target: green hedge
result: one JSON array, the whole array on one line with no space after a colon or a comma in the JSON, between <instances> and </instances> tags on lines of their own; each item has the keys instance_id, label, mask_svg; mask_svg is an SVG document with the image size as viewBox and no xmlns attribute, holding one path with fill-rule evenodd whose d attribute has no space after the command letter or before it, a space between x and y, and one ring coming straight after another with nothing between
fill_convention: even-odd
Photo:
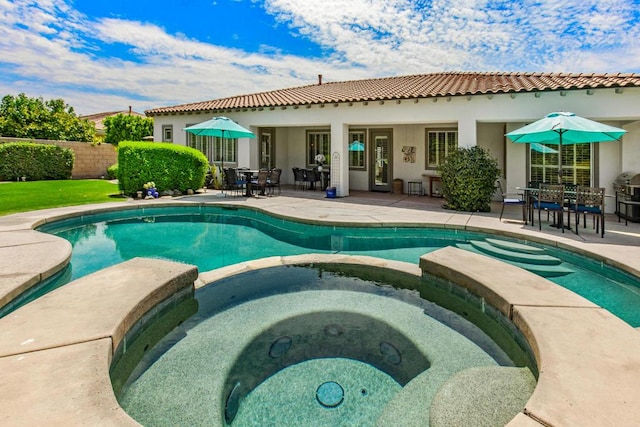
<instances>
[{"instance_id":1,"label":"green hedge","mask_svg":"<svg viewBox=\"0 0 640 427\"><path fill-rule=\"evenodd\" d=\"M74 152L70 149L48 144L40 144L24 142L12 143L0 144L0 181L11 181L18 180L24 177L29 181L71 179L75 158Z\"/></svg>"},{"instance_id":2,"label":"green hedge","mask_svg":"<svg viewBox=\"0 0 640 427\"><path fill-rule=\"evenodd\" d=\"M143 185L148 182L155 182L157 190L161 192L165 190L179 190L183 192L189 189L196 190L203 187L206 173L209 167L207 158L199 151L188 147L166 143L122 141L118 147L118 177L120 188L126 195L132 195L143 189Z\"/></svg>"},{"instance_id":3,"label":"green hedge","mask_svg":"<svg viewBox=\"0 0 640 427\"><path fill-rule=\"evenodd\" d=\"M117 178L118 174L118 165L117 163L112 165L107 168L107 179L112 180Z\"/></svg>"},{"instance_id":4,"label":"green hedge","mask_svg":"<svg viewBox=\"0 0 640 427\"><path fill-rule=\"evenodd\" d=\"M496 159L492 157L489 152L481 147L474 146L469 148L462 147L447 156L446 161L437 169L441 175L442 190L447 202L444 207L452 210L471 212L489 212L491 207L490 203L495 191L495 183L501 173Z\"/></svg>"}]
</instances>

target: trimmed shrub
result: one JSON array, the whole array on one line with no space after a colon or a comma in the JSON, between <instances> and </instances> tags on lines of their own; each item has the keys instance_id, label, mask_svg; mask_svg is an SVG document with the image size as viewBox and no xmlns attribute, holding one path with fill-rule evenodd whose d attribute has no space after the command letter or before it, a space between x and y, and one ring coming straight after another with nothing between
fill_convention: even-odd
<instances>
[{"instance_id":1,"label":"trimmed shrub","mask_svg":"<svg viewBox=\"0 0 640 427\"><path fill-rule=\"evenodd\" d=\"M203 187L209 166L206 156L196 149L169 143L161 143L124 141L118 145L118 177L120 189L127 195L132 195L143 189L143 185L148 182L155 182L157 190L161 192L165 190L179 190L183 192L189 189L196 190Z\"/></svg>"},{"instance_id":2,"label":"trimmed shrub","mask_svg":"<svg viewBox=\"0 0 640 427\"><path fill-rule=\"evenodd\" d=\"M489 152L478 146L468 148L460 148L456 151L448 155L444 163L438 168L441 178L443 194L447 201L444 207L452 210L471 212L490 212L490 205L495 189L495 183L499 176L500 170L496 159L490 156Z\"/></svg>"},{"instance_id":3,"label":"trimmed shrub","mask_svg":"<svg viewBox=\"0 0 640 427\"><path fill-rule=\"evenodd\" d=\"M70 179L72 175L72 171L74 164L75 156L72 150L49 144L40 144L24 142L12 143L0 144L0 180L12 181L13 180L18 180L25 176L27 181L47 180L55 180Z\"/></svg>"},{"instance_id":4,"label":"trimmed shrub","mask_svg":"<svg viewBox=\"0 0 640 427\"><path fill-rule=\"evenodd\" d=\"M107 176L106 174L107 179L112 180L117 178L118 170L118 165L117 163L112 165L107 168Z\"/></svg>"}]
</instances>

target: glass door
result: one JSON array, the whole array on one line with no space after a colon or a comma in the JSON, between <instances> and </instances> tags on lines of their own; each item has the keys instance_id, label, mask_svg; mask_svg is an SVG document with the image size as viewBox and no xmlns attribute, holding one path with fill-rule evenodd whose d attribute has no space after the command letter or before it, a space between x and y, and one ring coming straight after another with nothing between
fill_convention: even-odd
<instances>
[{"instance_id":1,"label":"glass door","mask_svg":"<svg viewBox=\"0 0 640 427\"><path fill-rule=\"evenodd\" d=\"M375 129L371 131L371 136L370 140L372 144L371 157L372 170L371 173L371 191L384 191L388 192L392 191L392 155L393 151L392 136L392 130L388 129Z\"/></svg>"},{"instance_id":2,"label":"glass door","mask_svg":"<svg viewBox=\"0 0 640 427\"><path fill-rule=\"evenodd\" d=\"M259 168L268 170L272 169L276 167L275 162L275 128L261 128L259 132L260 136L260 163Z\"/></svg>"}]
</instances>

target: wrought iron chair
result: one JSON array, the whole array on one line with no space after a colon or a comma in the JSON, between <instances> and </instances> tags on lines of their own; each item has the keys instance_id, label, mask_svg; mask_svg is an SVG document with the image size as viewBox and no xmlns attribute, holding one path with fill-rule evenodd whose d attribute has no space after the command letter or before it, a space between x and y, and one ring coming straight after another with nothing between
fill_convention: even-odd
<instances>
[{"instance_id":1,"label":"wrought iron chair","mask_svg":"<svg viewBox=\"0 0 640 427\"><path fill-rule=\"evenodd\" d=\"M265 195L265 191L269 174L269 171L265 169L259 169L256 179L251 181L253 191L259 191L259 195Z\"/></svg>"},{"instance_id":2,"label":"wrought iron chair","mask_svg":"<svg viewBox=\"0 0 640 427\"><path fill-rule=\"evenodd\" d=\"M309 183L309 189L315 190L317 189L316 184L320 182L321 180L321 172L315 168L313 169L309 169L305 171L305 181Z\"/></svg>"},{"instance_id":3,"label":"wrought iron chair","mask_svg":"<svg viewBox=\"0 0 640 427\"><path fill-rule=\"evenodd\" d=\"M548 213L553 212L557 226L562 229L563 234L564 232L564 225L563 221L564 217L564 186L562 185L540 184L537 194L536 200L534 200L532 205L533 209L538 211L539 228L541 231L541 211L543 210Z\"/></svg>"},{"instance_id":4,"label":"wrought iron chair","mask_svg":"<svg viewBox=\"0 0 640 427\"><path fill-rule=\"evenodd\" d=\"M282 169L276 168L270 171L266 184L270 194L273 195L277 187L279 196L281 193L280 180Z\"/></svg>"},{"instance_id":5,"label":"wrought iron chair","mask_svg":"<svg viewBox=\"0 0 640 427\"><path fill-rule=\"evenodd\" d=\"M575 230L577 235L578 232L581 213L583 217L584 228L586 228L586 215L592 215L594 226L596 233L600 232L602 238L604 237L605 227L604 215L605 209L605 189L601 187L589 187L577 186L575 200L570 209L575 213Z\"/></svg>"},{"instance_id":6,"label":"wrought iron chair","mask_svg":"<svg viewBox=\"0 0 640 427\"><path fill-rule=\"evenodd\" d=\"M295 167L292 169L294 176L294 188L297 189L299 185L302 186L302 190L306 189L306 170Z\"/></svg>"},{"instance_id":7,"label":"wrought iron chair","mask_svg":"<svg viewBox=\"0 0 640 427\"><path fill-rule=\"evenodd\" d=\"M224 170L224 190L230 191L234 189L236 196L240 194L244 189L247 182L243 179L238 177L236 169L230 168Z\"/></svg>"},{"instance_id":8,"label":"wrought iron chair","mask_svg":"<svg viewBox=\"0 0 640 427\"><path fill-rule=\"evenodd\" d=\"M522 219L526 226L527 222L527 218L526 211L527 203L525 199L523 193L505 193L502 188L501 182L498 180L496 180L497 186L502 198L502 204L500 216L500 220L501 222L504 212L505 206L520 206L522 210Z\"/></svg>"}]
</instances>

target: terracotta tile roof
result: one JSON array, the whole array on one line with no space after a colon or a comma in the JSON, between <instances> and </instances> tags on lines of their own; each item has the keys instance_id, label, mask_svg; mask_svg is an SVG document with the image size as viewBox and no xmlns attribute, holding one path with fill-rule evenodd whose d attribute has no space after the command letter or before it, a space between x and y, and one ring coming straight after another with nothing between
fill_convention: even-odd
<instances>
[{"instance_id":1,"label":"terracotta tile roof","mask_svg":"<svg viewBox=\"0 0 640 427\"><path fill-rule=\"evenodd\" d=\"M225 98L201 102L158 108L145 111L150 116L168 113L180 113L240 109L263 108L300 105L407 99L472 95L495 93L529 92L622 87L640 87L640 73L621 74L516 73L445 72L429 74L381 78L317 84Z\"/></svg>"}]
</instances>

